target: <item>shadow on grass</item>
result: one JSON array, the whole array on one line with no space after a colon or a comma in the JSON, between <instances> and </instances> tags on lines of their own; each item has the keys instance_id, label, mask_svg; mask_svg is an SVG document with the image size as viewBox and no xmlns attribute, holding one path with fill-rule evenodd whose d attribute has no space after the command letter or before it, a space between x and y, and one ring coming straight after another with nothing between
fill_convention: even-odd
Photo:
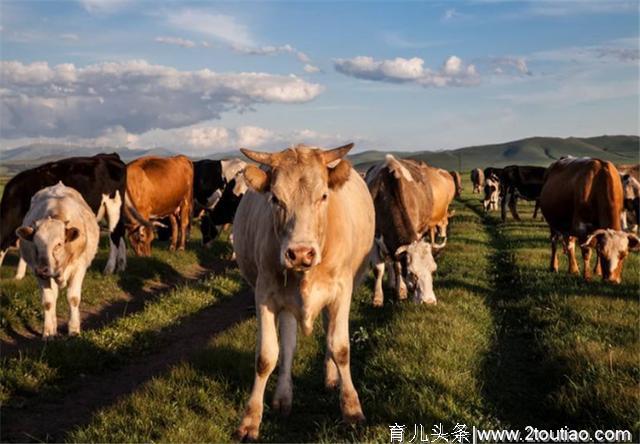
<instances>
[{"instance_id":1,"label":"shadow on grass","mask_svg":"<svg viewBox=\"0 0 640 444\"><path fill-rule=\"evenodd\" d=\"M194 314L181 319L175 324L159 330L139 332L125 349L110 350L99 346L82 337L65 339L48 344L42 351L40 358L57 371L58 384L52 389L31 400L26 398L3 405L0 440L5 441L62 441L68 432L89 422L95 412L112 404L118 399L133 392L149 380L166 372L174 365L192 357L207 344L211 337L222 332L250 316L250 292L245 290L230 299L217 303ZM135 358L144 354L145 358ZM161 345L166 346L160 352Z\"/></svg>"},{"instance_id":2,"label":"shadow on grass","mask_svg":"<svg viewBox=\"0 0 640 444\"><path fill-rule=\"evenodd\" d=\"M493 408L497 417L510 427L524 430L524 426L531 425L550 429L567 424L566 417L549 403L549 395L558 389L566 372L564 363L547 354L536 337L536 332L546 327L531 315L531 309L537 302L532 298L527 290L528 283L523 281L517 270L512 250L526 246L536 245L537 241L527 241L515 242L505 237L501 230L501 222L484 214L479 206L468 202L464 203L482 218L490 238L490 246L493 251L490 262L492 269L488 270L493 290L488 299L490 309L497 329L491 350L484 364L483 377L484 381L483 390L485 399Z\"/></svg>"}]
</instances>

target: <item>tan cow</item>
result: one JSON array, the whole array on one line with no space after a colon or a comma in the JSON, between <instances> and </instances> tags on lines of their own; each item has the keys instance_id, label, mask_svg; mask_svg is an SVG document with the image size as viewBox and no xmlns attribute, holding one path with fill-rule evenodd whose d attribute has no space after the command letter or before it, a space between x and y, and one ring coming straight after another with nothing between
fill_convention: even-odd
<instances>
[{"instance_id":1,"label":"tan cow","mask_svg":"<svg viewBox=\"0 0 640 444\"><path fill-rule=\"evenodd\" d=\"M135 252L140 256L149 256L151 252L151 243L155 236L151 221L169 217L172 231L170 249L184 250L187 238L192 206L193 186L193 163L185 156L179 155L173 157L165 158L148 156L137 159L127 165L127 180L125 202L125 214L128 220L126 226L129 239Z\"/></svg>"},{"instance_id":2,"label":"tan cow","mask_svg":"<svg viewBox=\"0 0 640 444\"><path fill-rule=\"evenodd\" d=\"M387 260L394 263L392 270L396 294L399 299L405 299L407 295L406 277L416 303L436 303L432 275L436 270L436 265L433 255L445 245L432 245L422 239L428 234L433 238L436 227L446 228L448 217L448 206L455 192L452 178L446 171L428 166L422 162L396 158L388 153L383 163L369 170L366 178L376 209L376 249L371 253L376 279L373 306L381 306L383 302L382 282Z\"/></svg>"},{"instance_id":3,"label":"tan cow","mask_svg":"<svg viewBox=\"0 0 640 444\"><path fill-rule=\"evenodd\" d=\"M71 335L80 333L80 317L79 308L83 279L97 251L100 231L94 213L77 191L60 183L40 190L32 197L30 209L25 216L22 226L17 229L16 233L20 239L20 254L35 274L40 288L44 314L43 338L48 338L57 335L57 324L56 303L59 290L68 286L67 297L70 309L68 331Z\"/></svg>"},{"instance_id":4,"label":"tan cow","mask_svg":"<svg viewBox=\"0 0 640 444\"><path fill-rule=\"evenodd\" d=\"M479 168L476 168L471 171L470 176L473 187L472 193L482 193L482 188L484 184L484 174L483 170Z\"/></svg>"},{"instance_id":5,"label":"tan cow","mask_svg":"<svg viewBox=\"0 0 640 444\"><path fill-rule=\"evenodd\" d=\"M550 270L558 272L557 243L561 237L569 257L569 273L579 274L575 253L575 243L576 239L580 242L584 263L584 279L591 279L591 273L589 265L592 249L597 249L596 274L601 272L605 282L620 283L623 263L628 252L640 249L640 241L635 235L621 231L621 217L623 194L621 181L617 170L611 162L588 158L568 158L559 159L548 167L540 197L540 206L551 232L551 257Z\"/></svg>"},{"instance_id":6,"label":"tan cow","mask_svg":"<svg viewBox=\"0 0 640 444\"><path fill-rule=\"evenodd\" d=\"M367 267L366 259L372 246L374 230L374 207L365 183L344 157L354 144L326 151L301 145L273 154L242 150L247 157L261 164L263 169L250 165L245 169L245 177L250 189L241 201L233 223L234 246L239 267L246 280L254 287L258 326L255 380L249 401L236 435L237 439L254 439L258 437L263 409L263 399L267 380L280 358L278 381L272 405L283 414L290 412L292 400L291 366L296 343L296 320L306 335L310 334L317 316L322 310L327 338L327 351L325 357L325 384L329 389L340 385L341 410L346 422L361 422L364 417L350 371L349 313L352 290ZM277 324L280 331L280 346L278 345Z\"/></svg>"}]
</instances>

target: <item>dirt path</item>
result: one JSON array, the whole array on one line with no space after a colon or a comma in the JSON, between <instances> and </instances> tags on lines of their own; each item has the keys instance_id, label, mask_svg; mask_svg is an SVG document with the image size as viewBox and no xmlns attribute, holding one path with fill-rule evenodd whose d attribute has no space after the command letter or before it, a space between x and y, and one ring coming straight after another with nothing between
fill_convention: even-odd
<instances>
[{"instance_id":1,"label":"dirt path","mask_svg":"<svg viewBox=\"0 0 640 444\"><path fill-rule=\"evenodd\" d=\"M172 366L187 359L195 353L203 349L211 338L252 315L252 290L245 290L230 299L203 310L186 319L163 338L169 346L157 352L134 360L125 367L111 372L87 376L72 390L54 400L43 400L37 403L20 408L3 408L1 423L1 441L52 441L59 442L65 439L66 432L78 426L88 423L94 413L103 407L111 405L123 396L127 395L152 378L165 372Z\"/></svg>"}]
</instances>

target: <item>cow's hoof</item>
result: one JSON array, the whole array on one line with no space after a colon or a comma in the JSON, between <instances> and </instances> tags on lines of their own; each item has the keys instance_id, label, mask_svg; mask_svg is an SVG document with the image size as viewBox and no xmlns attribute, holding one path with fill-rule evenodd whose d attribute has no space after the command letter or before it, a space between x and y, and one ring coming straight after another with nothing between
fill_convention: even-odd
<instances>
[{"instance_id":1,"label":"cow's hoof","mask_svg":"<svg viewBox=\"0 0 640 444\"><path fill-rule=\"evenodd\" d=\"M277 412L283 417L288 417L291 411L292 405L292 397L282 394L284 395L278 396L277 393L272 402L272 409Z\"/></svg>"},{"instance_id":2,"label":"cow's hoof","mask_svg":"<svg viewBox=\"0 0 640 444\"><path fill-rule=\"evenodd\" d=\"M241 442L252 442L257 440L259 435L259 420L248 420L246 416L241 424L235 432L233 436L234 440Z\"/></svg>"},{"instance_id":3,"label":"cow's hoof","mask_svg":"<svg viewBox=\"0 0 640 444\"><path fill-rule=\"evenodd\" d=\"M381 298L374 298L372 303L373 307L378 307L378 308L383 306L383 299Z\"/></svg>"},{"instance_id":4,"label":"cow's hoof","mask_svg":"<svg viewBox=\"0 0 640 444\"><path fill-rule=\"evenodd\" d=\"M169 250L170 251L176 251L176 246L172 245L170 245Z\"/></svg>"},{"instance_id":5,"label":"cow's hoof","mask_svg":"<svg viewBox=\"0 0 640 444\"><path fill-rule=\"evenodd\" d=\"M437 304L437 300L435 299L429 299L425 300L421 300L420 303L422 305L435 305Z\"/></svg>"},{"instance_id":6,"label":"cow's hoof","mask_svg":"<svg viewBox=\"0 0 640 444\"><path fill-rule=\"evenodd\" d=\"M339 387L340 382L339 378L325 378L325 388L330 391L336 391Z\"/></svg>"},{"instance_id":7,"label":"cow's hoof","mask_svg":"<svg viewBox=\"0 0 640 444\"><path fill-rule=\"evenodd\" d=\"M53 332L55 333L44 333L43 336L43 340L47 342L52 341L54 341L57 337L57 333Z\"/></svg>"},{"instance_id":8,"label":"cow's hoof","mask_svg":"<svg viewBox=\"0 0 640 444\"><path fill-rule=\"evenodd\" d=\"M366 422L366 418L361 410L358 410L360 411L349 413L343 413L343 421L348 424L363 424Z\"/></svg>"},{"instance_id":9,"label":"cow's hoof","mask_svg":"<svg viewBox=\"0 0 640 444\"><path fill-rule=\"evenodd\" d=\"M403 300L407 299L408 293L406 288L404 286L397 291L397 296L399 300Z\"/></svg>"}]
</instances>

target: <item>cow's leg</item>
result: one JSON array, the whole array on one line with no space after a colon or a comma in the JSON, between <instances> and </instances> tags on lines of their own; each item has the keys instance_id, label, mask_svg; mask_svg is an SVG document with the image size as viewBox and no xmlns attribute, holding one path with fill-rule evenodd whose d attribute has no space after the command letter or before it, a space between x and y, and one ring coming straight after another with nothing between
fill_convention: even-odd
<instances>
[{"instance_id":1,"label":"cow's leg","mask_svg":"<svg viewBox=\"0 0 640 444\"><path fill-rule=\"evenodd\" d=\"M520 221L521 219L517 211L517 196L515 192L515 190L513 190L510 194L508 202L508 205L511 213L515 220Z\"/></svg>"},{"instance_id":2,"label":"cow's leg","mask_svg":"<svg viewBox=\"0 0 640 444\"><path fill-rule=\"evenodd\" d=\"M539 199L536 199L535 202L533 217L533 219L536 219L537 217L538 212L540 208L540 204Z\"/></svg>"},{"instance_id":3,"label":"cow's leg","mask_svg":"<svg viewBox=\"0 0 640 444\"><path fill-rule=\"evenodd\" d=\"M581 249L584 265L583 276L585 280L591 280L591 275L590 262L592 253L591 248L587 247L581 247ZM599 261L596 254L596 261L599 262Z\"/></svg>"},{"instance_id":4,"label":"cow's leg","mask_svg":"<svg viewBox=\"0 0 640 444\"><path fill-rule=\"evenodd\" d=\"M188 202L184 202L180 207L180 215L179 219L180 227L180 241L178 247L179 250L185 250L187 240L189 236L190 220L190 216L191 208Z\"/></svg>"},{"instance_id":5,"label":"cow's leg","mask_svg":"<svg viewBox=\"0 0 640 444\"><path fill-rule=\"evenodd\" d=\"M553 272L557 272L558 270L558 257L557 246L559 239L559 235L554 233L551 233L551 254L550 271Z\"/></svg>"},{"instance_id":6,"label":"cow's leg","mask_svg":"<svg viewBox=\"0 0 640 444\"><path fill-rule=\"evenodd\" d=\"M43 338L46 339L53 337L57 334L57 318L56 303L58 295L58 285L51 279L39 279L39 283L41 290L41 295L44 314L44 319Z\"/></svg>"},{"instance_id":7,"label":"cow's leg","mask_svg":"<svg viewBox=\"0 0 640 444\"><path fill-rule=\"evenodd\" d=\"M564 240L565 244L565 248L567 252L569 260L569 274L579 275L579 270L576 258L575 249L575 244L576 238L573 236L565 236Z\"/></svg>"},{"instance_id":8,"label":"cow's leg","mask_svg":"<svg viewBox=\"0 0 640 444\"><path fill-rule=\"evenodd\" d=\"M327 346L333 360L337 367L340 378L340 390L341 408L344 421L350 423L354 423L364 421L364 417L357 392L353 384L350 369L349 319L349 313L351 294L351 284L345 281L342 295L338 295L334 306L329 307L329 326L327 340Z\"/></svg>"},{"instance_id":9,"label":"cow's leg","mask_svg":"<svg viewBox=\"0 0 640 444\"><path fill-rule=\"evenodd\" d=\"M173 214L172 213L169 217L171 229L171 231L170 248L169 246L170 251L175 251L178 241L178 224L177 217Z\"/></svg>"},{"instance_id":10,"label":"cow's leg","mask_svg":"<svg viewBox=\"0 0 640 444\"><path fill-rule=\"evenodd\" d=\"M116 271L121 272L125 271L127 262L127 253L125 239L125 230L124 221L120 220L115 230L111 235L114 240L118 238L118 252L116 266Z\"/></svg>"},{"instance_id":11,"label":"cow's leg","mask_svg":"<svg viewBox=\"0 0 640 444\"><path fill-rule=\"evenodd\" d=\"M594 267L594 274L595 274L601 277L602 273L600 258L599 254L596 251L596 259Z\"/></svg>"},{"instance_id":12,"label":"cow's leg","mask_svg":"<svg viewBox=\"0 0 640 444\"><path fill-rule=\"evenodd\" d=\"M375 281L373 303L373 307L381 307L384 301L383 286L382 286L385 269L385 261L381 259L377 258L376 263L374 263L374 271Z\"/></svg>"},{"instance_id":13,"label":"cow's leg","mask_svg":"<svg viewBox=\"0 0 640 444\"><path fill-rule=\"evenodd\" d=\"M324 361L324 375L325 387L330 390L334 390L340 385L340 377L337 366L333 359L329 346L327 344ZM330 331L330 316L329 309L325 308L322 312L323 318L323 325L326 337L328 342Z\"/></svg>"},{"instance_id":14,"label":"cow's leg","mask_svg":"<svg viewBox=\"0 0 640 444\"><path fill-rule=\"evenodd\" d=\"M379 248L377 244L374 244L373 250L371 254L371 262L373 266L374 270L374 274L375 280L374 289L373 306L378 307L382 306L384 301L383 286L382 286L385 269L385 261L383 258Z\"/></svg>"},{"instance_id":15,"label":"cow's leg","mask_svg":"<svg viewBox=\"0 0 640 444\"><path fill-rule=\"evenodd\" d=\"M235 434L236 439L241 440L246 439L257 440L263 411L264 393L268 379L278 362L278 344L274 308L268 302L256 297L258 331L255 366L256 370L252 391L242 420ZM258 288L255 294L260 294Z\"/></svg>"},{"instance_id":16,"label":"cow's leg","mask_svg":"<svg viewBox=\"0 0 640 444\"><path fill-rule=\"evenodd\" d=\"M396 279L396 295L399 300L403 300L407 298L407 288L403 278L402 271L402 264L398 261L394 261L394 271Z\"/></svg>"},{"instance_id":17,"label":"cow's leg","mask_svg":"<svg viewBox=\"0 0 640 444\"><path fill-rule=\"evenodd\" d=\"M621 224L623 232L628 230L628 218L627 214L628 214L626 209L623 209L621 213Z\"/></svg>"},{"instance_id":18,"label":"cow's leg","mask_svg":"<svg viewBox=\"0 0 640 444\"><path fill-rule=\"evenodd\" d=\"M117 262L119 258L119 245L121 235L116 234L116 229L121 223L120 211L122 206L122 202L120 198L119 192L116 192L115 197L111 198L107 196L103 199L108 226L109 234L109 245L110 247L108 260L103 272L105 274L111 274L115 271Z\"/></svg>"},{"instance_id":19,"label":"cow's leg","mask_svg":"<svg viewBox=\"0 0 640 444\"><path fill-rule=\"evenodd\" d=\"M8 251L9 250L0 250L0 267L2 266L4 259Z\"/></svg>"},{"instance_id":20,"label":"cow's leg","mask_svg":"<svg viewBox=\"0 0 640 444\"><path fill-rule=\"evenodd\" d=\"M279 365L278 378L277 385L272 403L273 409L280 412L284 416L288 416L291 410L293 392L291 371L293 358L295 352L297 335L297 322L294 316L289 312L284 310L279 313L278 317L280 340L280 347L281 351Z\"/></svg>"},{"instance_id":21,"label":"cow's leg","mask_svg":"<svg viewBox=\"0 0 640 444\"><path fill-rule=\"evenodd\" d=\"M21 280L25 277L27 269L27 264L25 260L23 258L21 254L19 260L17 267L15 276L15 280Z\"/></svg>"},{"instance_id":22,"label":"cow's leg","mask_svg":"<svg viewBox=\"0 0 640 444\"><path fill-rule=\"evenodd\" d=\"M507 199L509 199L510 194L511 194L509 190L507 189L504 194L503 193L500 197L501 217L503 223L506 219L506 209Z\"/></svg>"},{"instance_id":23,"label":"cow's leg","mask_svg":"<svg viewBox=\"0 0 640 444\"><path fill-rule=\"evenodd\" d=\"M80 267L70 276L68 289L67 292L67 300L69 305L70 315L68 326L68 335L76 335L80 333L80 313L79 308L81 297L82 284L86 273L86 267Z\"/></svg>"}]
</instances>

